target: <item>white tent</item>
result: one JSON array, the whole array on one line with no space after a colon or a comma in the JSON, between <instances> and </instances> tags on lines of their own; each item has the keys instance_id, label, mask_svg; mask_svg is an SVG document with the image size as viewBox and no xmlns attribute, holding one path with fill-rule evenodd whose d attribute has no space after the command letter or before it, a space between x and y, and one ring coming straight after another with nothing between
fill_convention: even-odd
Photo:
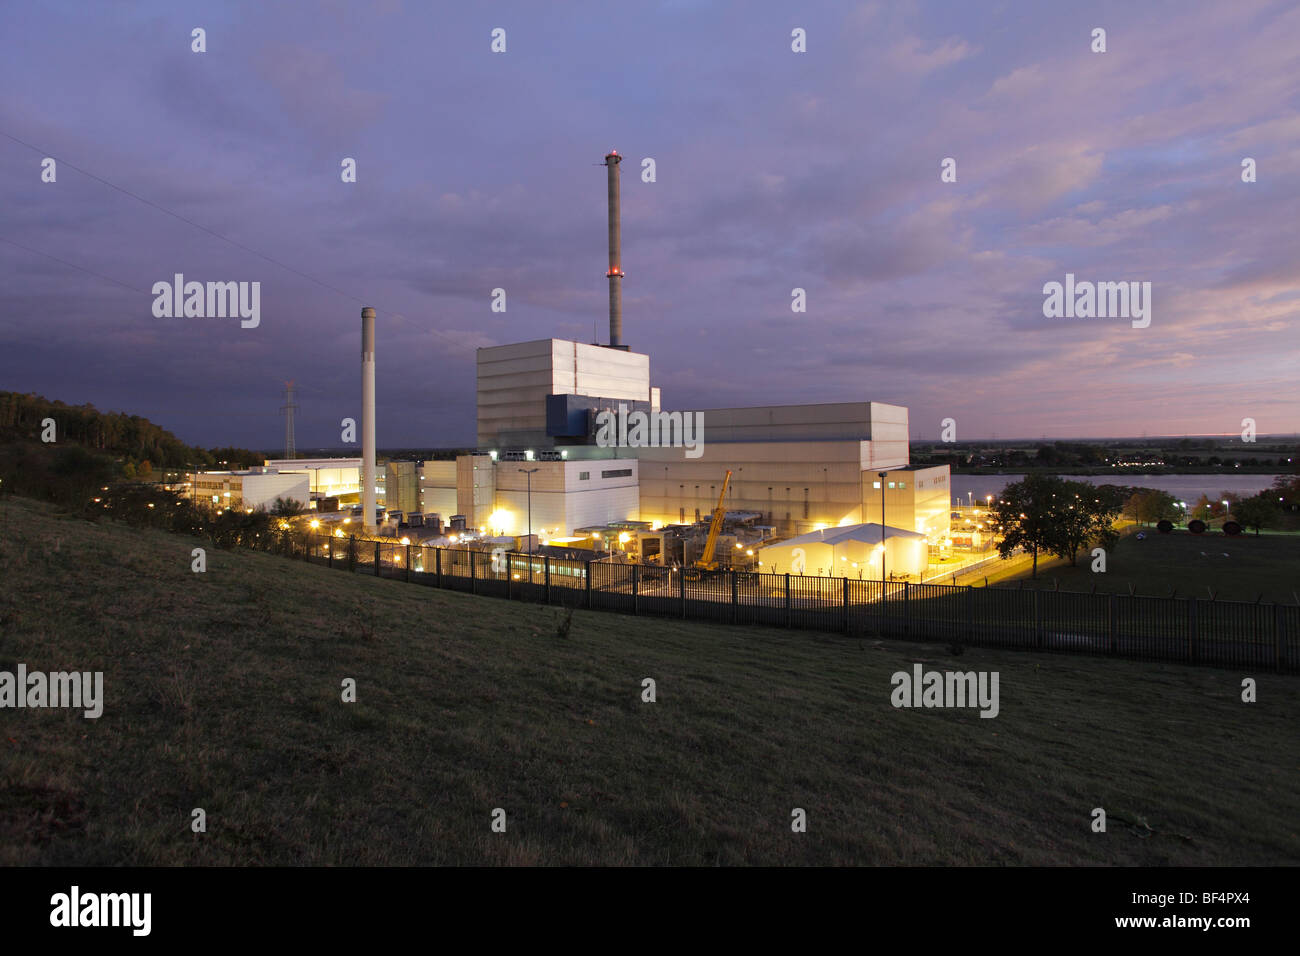
<instances>
[{"instance_id":1,"label":"white tent","mask_svg":"<svg viewBox=\"0 0 1300 956\"><path fill-rule=\"evenodd\" d=\"M762 548L758 555L762 571L770 573L790 573L880 580L882 573L882 554L885 559L885 574L909 575L918 580L927 567L929 555L927 539L924 534L877 524L854 524L818 530Z\"/></svg>"}]
</instances>

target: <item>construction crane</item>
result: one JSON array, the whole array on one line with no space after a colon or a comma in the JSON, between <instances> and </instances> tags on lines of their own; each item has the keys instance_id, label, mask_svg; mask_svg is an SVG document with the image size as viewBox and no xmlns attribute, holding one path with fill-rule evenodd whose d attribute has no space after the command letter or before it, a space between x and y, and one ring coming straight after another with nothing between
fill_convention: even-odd
<instances>
[{"instance_id":1,"label":"construction crane","mask_svg":"<svg viewBox=\"0 0 1300 956\"><path fill-rule=\"evenodd\" d=\"M701 558L695 563L694 568L698 570L716 570L718 563L715 559L716 545L723 526L725 515L725 507L724 502L732 474L731 470L727 470L716 510L714 510L705 548Z\"/></svg>"}]
</instances>

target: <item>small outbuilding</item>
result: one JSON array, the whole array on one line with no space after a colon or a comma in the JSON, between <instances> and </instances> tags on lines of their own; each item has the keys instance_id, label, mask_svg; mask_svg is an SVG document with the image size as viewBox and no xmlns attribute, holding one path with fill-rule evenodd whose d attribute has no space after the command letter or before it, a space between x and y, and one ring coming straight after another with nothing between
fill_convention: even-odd
<instances>
[{"instance_id":1,"label":"small outbuilding","mask_svg":"<svg viewBox=\"0 0 1300 956\"><path fill-rule=\"evenodd\" d=\"M865 523L820 529L764 547L759 552L760 570L769 573L785 573L880 580L884 556L884 574L892 576L908 576L918 581L928 565L929 551L926 535L873 523Z\"/></svg>"}]
</instances>

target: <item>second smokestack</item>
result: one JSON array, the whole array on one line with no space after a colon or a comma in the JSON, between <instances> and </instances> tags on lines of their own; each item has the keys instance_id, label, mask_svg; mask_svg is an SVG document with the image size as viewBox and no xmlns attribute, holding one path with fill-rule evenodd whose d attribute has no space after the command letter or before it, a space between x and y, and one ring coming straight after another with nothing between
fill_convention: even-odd
<instances>
[{"instance_id":1,"label":"second smokestack","mask_svg":"<svg viewBox=\"0 0 1300 956\"><path fill-rule=\"evenodd\" d=\"M609 282L609 346L616 348L622 347L621 282L623 275L621 268L621 220L620 207L619 164L622 158L614 149L604 157L608 172L608 230L609 268L607 275Z\"/></svg>"},{"instance_id":2,"label":"second smokestack","mask_svg":"<svg viewBox=\"0 0 1300 956\"><path fill-rule=\"evenodd\" d=\"M377 531L376 515L376 491L375 468L376 450L375 427L375 309L366 306L361 312L362 364L362 380L363 402L361 427L363 452L362 469L362 523L364 531L373 532Z\"/></svg>"}]
</instances>

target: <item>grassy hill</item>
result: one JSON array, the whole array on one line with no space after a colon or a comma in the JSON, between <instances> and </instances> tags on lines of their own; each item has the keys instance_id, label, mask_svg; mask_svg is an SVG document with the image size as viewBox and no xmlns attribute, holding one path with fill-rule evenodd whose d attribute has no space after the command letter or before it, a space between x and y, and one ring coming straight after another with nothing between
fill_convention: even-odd
<instances>
[{"instance_id":1,"label":"grassy hill","mask_svg":"<svg viewBox=\"0 0 1300 956\"><path fill-rule=\"evenodd\" d=\"M0 670L104 670L106 703L98 721L64 710L0 709L0 864L1252 864L1300 862L1296 677L973 649L953 658L944 647L576 612L568 637L557 636L557 610L355 576L263 554L209 551L207 573L190 572L190 550L201 542L157 532L61 517L47 506L13 497L0 504ZM982 720L975 710L894 709L889 676L919 660L930 668L999 671L1000 715ZM1241 677L1259 681L1259 703L1240 703ZM1109 811L1108 833L1089 832L1093 807ZM808 811L808 833L790 832L794 807ZM357 703L340 702L342 679L357 680ZM657 680L658 702L640 702L644 677ZM189 830L195 807L207 811L207 833ZM507 833L490 832L490 814L506 809Z\"/></svg>"}]
</instances>

